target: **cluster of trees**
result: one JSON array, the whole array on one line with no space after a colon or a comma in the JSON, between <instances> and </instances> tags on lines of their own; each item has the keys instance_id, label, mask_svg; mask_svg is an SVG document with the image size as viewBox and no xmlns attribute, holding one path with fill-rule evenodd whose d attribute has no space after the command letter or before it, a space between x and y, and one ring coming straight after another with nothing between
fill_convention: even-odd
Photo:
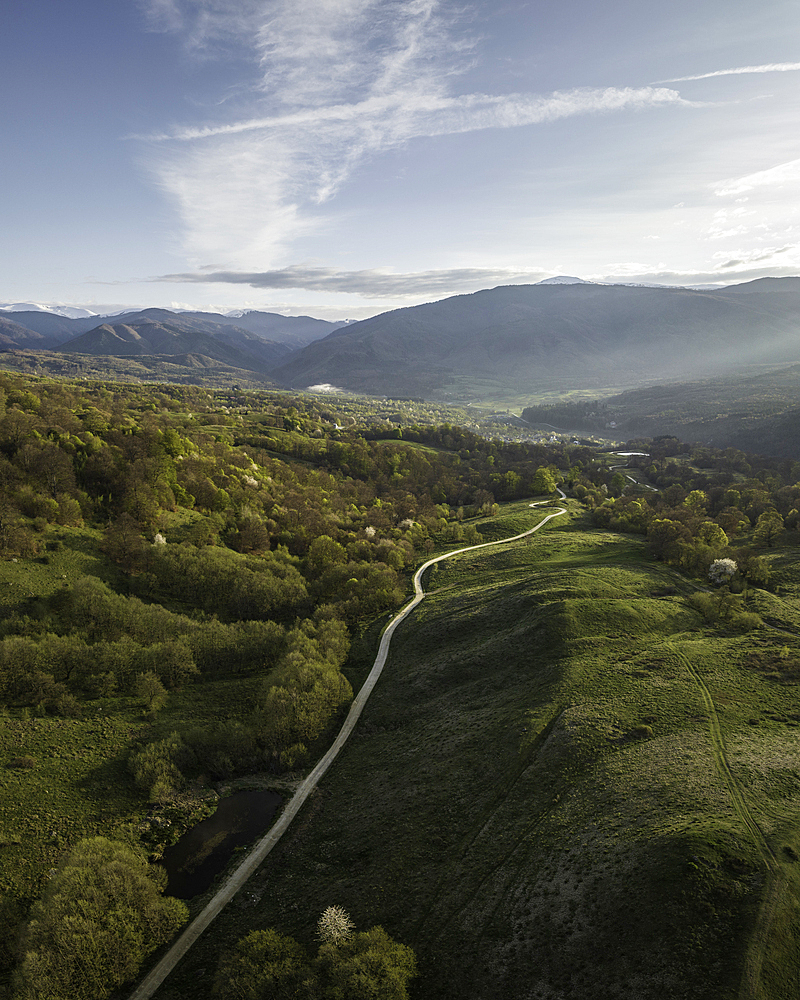
<instances>
[{"instance_id":1,"label":"cluster of trees","mask_svg":"<svg viewBox=\"0 0 800 1000\"><path fill-rule=\"evenodd\" d=\"M800 543L800 463L747 455L736 450L693 447L674 438L660 438L653 441L634 441L627 446L647 453L628 457L629 466L638 470L638 478L652 486L647 491L635 485L619 470L595 462L570 470L568 481L573 493L591 509L594 524L614 530L645 535L652 555L702 579L711 579L725 590L715 597L696 595L695 606L709 621L722 621L741 628L753 627L759 620L744 610L738 596L750 585L767 586L770 576L769 553L779 542ZM732 565L733 571L722 573L722 568Z\"/></svg>"},{"instance_id":2,"label":"cluster of trees","mask_svg":"<svg viewBox=\"0 0 800 1000\"><path fill-rule=\"evenodd\" d=\"M213 995L221 1000L273 1000L292 997L312 1000L407 1000L409 983L416 976L416 959L412 949L395 941L379 925L365 932L355 932L353 923L341 907L330 907L321 915L318 925L319 950L313 958L297 941L272 929L254 931L239 941L233 952L222 959L214 981Z\"/></svg>"},{"instance_id":3,"label":"cluster of trees","mask_svg":"<svg viewBox=\"0 0 800 1000\"><path fill-rule=\"evenodd\" d=\"M436 537L489 503L528 496L537 467L550 467L554 473L570 466L566 450L489 441L459 427L341 427L326 406L261 393L245 396L232 408L230 395L189 387L153 387L59 383L0 375L0 555L37 555L42 549L47 525L110 524L108 550L124 567L137 572L143 555L142 536L150 542L155 534L197 546L224 546L236 552L258 556L282 546L301 559L318 536L329 535L360 561L383 561L387 542L408 542L391 547L391 569L400 569L429 536ZM192 523L176 537L163 529L165 511L193 510ZM411 520L414 531L399 532L399 523ZM367 538L367 527L378 533Z\"/></svg>"},{"instance_id":4,"label":"cluster of trees","mask_svg":"<svg viewBox=\"0 0 800 1000\"><path fill-rule=\"evenodd\" d=\"M306 763L310 753L331 722L352 699L352 687L341 670L349 652L350 644L348 630L342 621L317 615L315 619L304 620L281 637L275 668L264 677L253 702L243 705L240 717L207 728L197 725L169 733L165 738L144 743L130 755L129 768L137 786L152 804L168 801L192 779L216 780L267 769L274 771L296 768ZM142 696L159 697L159 686L156 677ZM149 676L140 674L137 679L140 684Z\"/></svg>"},{"instance_id":5,"label":"cluster of trees","mask_svg":"<svg viewBox=\"0 0 800 1000\"><path fill-rule=\"evenodd\" d=\"M34 905L21 942L21 960L15 975L16 1000L102 1000L123 984L133 979L147 956L174 935L189 915L183 902L161 895L167 878L163 870L150 866L140 852L129 844L97 837L79 842L50 879L40 900Z\"/></svg>"}]
</instances>

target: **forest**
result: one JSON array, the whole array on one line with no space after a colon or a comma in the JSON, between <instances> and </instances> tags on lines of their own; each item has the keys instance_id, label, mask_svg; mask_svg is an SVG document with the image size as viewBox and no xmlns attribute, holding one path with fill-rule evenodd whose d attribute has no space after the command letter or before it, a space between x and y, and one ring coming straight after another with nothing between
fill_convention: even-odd
<instances>
[{"instance_id":1,"label":"forest","mask_svg":"<svg viewBox=\"0 0 800 1000\"><path fill-rule=\"evenodd\" d=\"M743 633L762 622L749 600L752 587L769 587L773 548L800 540L800 463L687 444L672 436L628 443L643 454L620 459L587 444L504 442L446 422L425 423L425 405L395 404L392 415L355 420L350 402L277 392L75 381L0 374L0 688L3 761L0 824L0 949L8 997L101 997L134 978L144 959L174 933L189 911L166 895L158 859L184 828L212 809L219 784L259 773L277 782L303 772L322 753L353 695L350 645L407 596L411 571L430 553L483 540L502 504L563 489L583 506L594 527L645 538L651 558L703 582L715 571L722 589L691 598L702 617ZM276 936L256 942L276 962L288 947L312 997L334 967ZM397 975L396 991L373 995L403 997L414 968L412 958L378 928L347 940L398 957L402 974L389 961L381 975ZM234 996L230 971L245 962L252 940L217 973L219 996Z\"/></svg>"}]
</instances>

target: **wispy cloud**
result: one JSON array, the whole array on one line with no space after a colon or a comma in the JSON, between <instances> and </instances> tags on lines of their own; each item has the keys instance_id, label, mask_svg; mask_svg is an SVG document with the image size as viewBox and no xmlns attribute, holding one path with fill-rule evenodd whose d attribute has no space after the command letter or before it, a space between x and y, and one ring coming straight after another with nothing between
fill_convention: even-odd
<instances>
[{"instance_id":1,"label":"wispy cloud","mask_svg":"<svg viewBox=\"0 0 800 1000\"><path fill-rule=\"evenodd\" d=\"M422 296L450 295L463 291L472 291L500 284L531 283L549 276L548 271L480 268L458 268L409 273L395 273L382 269L370 269L355 271L343 271L333 268L296 266L260 272L218 271L203 271L162 275L152 281L199 284L216 283L245 285L260 289L296 289L355 294L370 298L418 298Z\"/></svg>"},{"instance_id":2,"label":"wispy cloud","mask_svg":"<svg viewBox=\"0 0 800 1000\"><path fill-rule=\"evenodd\" d=\"M767 169L736 178L730 178L716 183L712 186L715 194L720 197L740 194L759 188L781 187L787 184L797 184L800 180L800 158Z\"/></svg>"},{"instance_id":3,"label":"wispy cloud","mask_svg":"<svg viewBox=\"0 0 800 1000\"><path fill-rule=\"evenodd\" d=\"M447 7L438 0L250 0L149 0L146 9L153 29L179 33L195 51L207 54L235 39L240 46L247 46L259 73L249 97L248 114L230 120L179 127L148 137L146 157L159 185L178 208L183 224L182 250L196 261L216 260L224 267L237 270L280 263L297 238L328 223L322 208L368 159L416 139L539 124L573 116L685 104L676 90L662 87L576 89L546 94L456 93L455 80L474 62L474 48L465 14Z\"/></svg>"},{"instance_id":4,"label":"wispy cloud","mask_svg":"<svg viewBox=\"0 0 800 1000\"><path fill-rule=\"evenodd\" d=\"M797 244L789 244L779 247L765 247L751 250L727 251L719 252L713 255L719 262L716 266L721 270L752 268L755 264L767 264L792 269L797 272L800 259L798 252L800 248Z\"/></svg>"},{"instance_id":5,"label":"wispy cloud","mask_svg":"<svg viewBox=\"0 0 800 1000\"><path fill-rule=\"evenodd\" d=\"M265 117L218 125L179 127L169 132L139 137L158 142L169 140L186 141L236 135L249 132L282 133L304 130L319 138L319 130L346 126L350 129L369 129L371 144L377 149L399 144L414 136L432 136L497 127L501 128L540 123L581 114L645 108L665 104L689 104L674 89L649 87L637 88L582 88L543 95L513 93L502 95L471 94L454 97L419 94L413 102L408 102L408 95L397 94L374 96L354 104L310 108L281 116Z\"/></svg>"},{"instance_id":6,"label":"wispy cloud","mask_svg":"<svg viewBox=\"0 0 800 1000\"><path fill-rule=\"evenodd\" d=\"M343 271L332 268L293 266L277 270L260 272L202 271L164 275L150 280L169 283L245 285L260 290L296 290L354 295L373 300L387 299L396 303L425 301L502 285L535 283L553 275L550 271L479 268L458 268L409 273L393 273L383 269ZM603 271L582 275L585 279L600 283L633 283L680 286L703 284L724 285L769 276L800 275L800 243L753 250L719 251L712 256L713 264L705 269L672 269L662 262L652 266L638 261L610 263ZM348 305L348 311L354 316L360 311ZM375 313L372 307L364 315Z\"/></svg>"},{"instance_id":7,"label":"wispy cloud","mask_svg":"<svg viewBox=\"0 0 800 1000\"><path fill-rule=\"evenodd\" d=\"M656 81L657 84L663 84L693 81L726 76L754 74L762 74L776 72L789 72L800 71L800 62L786 62L744 66L679 77Z\"/></svg>"}]
</instances>

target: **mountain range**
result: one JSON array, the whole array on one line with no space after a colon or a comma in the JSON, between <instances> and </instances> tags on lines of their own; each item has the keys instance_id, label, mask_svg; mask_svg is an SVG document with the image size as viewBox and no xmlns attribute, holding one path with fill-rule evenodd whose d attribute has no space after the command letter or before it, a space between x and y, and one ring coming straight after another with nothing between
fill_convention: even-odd
<instances>
[{"instance_id":1,"label":"mountain range","mask_svg":"<svg viewBox=\"0 0 800 1000\"><path fill-rule=\"evenodd\" d=\"M462 396L468 387L492 382L520 392L641 385L650 382L729 373L752 366L800 362L800 278L764 279L715 291L627 286L608 286L585 283L507 286L388 312L337 331L288 359L271 373L279 382L297 387L325 382L356 391L391 395Z\"/></svg>"},{"instance_id":2,"label":"mountain range","mask_svg":"<svg viewBox=\"0 0 800 1000\"><path fill-rule=\"evenodd\" d=\"M252 337L269 342L284 345L286 352L300 348L344 325L346 322L331 322L308 317L288 317L277 314L258 311L244 312L236 316L213 313L184 311L178 312L157 308L149 308L102 316L67 317L59 314L40 310L0 310L0 332L19 345L36 342L41 349L59 349L77 338L102 326L124 325L135 329L154 324L161 324L179 331L205 333L211 336Z\"/></svg>"},{"instance_id":3,"label":"mountain range","mask_svg":"<svg viewBox=\"0 0 800 1000\"><path fill-rule=\"evenodd\" d=\"M465 400L500 391L518 395L586 389L625 388L681 379L718 376L800 361L800 278L767 278L718 290L594 284L566 278L533 285L503 286L412 307L396 309L357 323L331 323L306 317L288 317L253 311L238 316L150 309L108 317L65 317L39 311L0 312L0 349L123 358L148 358L150 370L159 358L182 365L184 357L198 381L217 365L253 373L279 386L301 389L323 382L361 393Z\"/></svg>"}]
</instances>

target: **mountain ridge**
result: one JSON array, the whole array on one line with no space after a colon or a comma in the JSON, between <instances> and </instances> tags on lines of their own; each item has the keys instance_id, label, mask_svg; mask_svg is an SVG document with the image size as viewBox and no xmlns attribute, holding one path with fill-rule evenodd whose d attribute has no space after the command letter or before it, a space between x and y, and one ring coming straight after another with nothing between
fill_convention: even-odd
<instances>
[{"instance_id":1,"label":"mountain ridge","mask_svg":"<svg viewBox=\"0 0 800 1000\"><path fill-rule=\"evenodd\" d=\"M546 377L566 388L591 387L600 383L634 385L651 378L680 378L700 372L717 373L756 363L790 363L800 360L800 278L782 278L714 291L601 285L586 283L504 286L392 311L352 324L307 347L272 372L276 379L296 388L325 381L355 391L388 394L446 394L461 381L489 377L528 392L537 379Z\"/></svg>"}]
</instances>

